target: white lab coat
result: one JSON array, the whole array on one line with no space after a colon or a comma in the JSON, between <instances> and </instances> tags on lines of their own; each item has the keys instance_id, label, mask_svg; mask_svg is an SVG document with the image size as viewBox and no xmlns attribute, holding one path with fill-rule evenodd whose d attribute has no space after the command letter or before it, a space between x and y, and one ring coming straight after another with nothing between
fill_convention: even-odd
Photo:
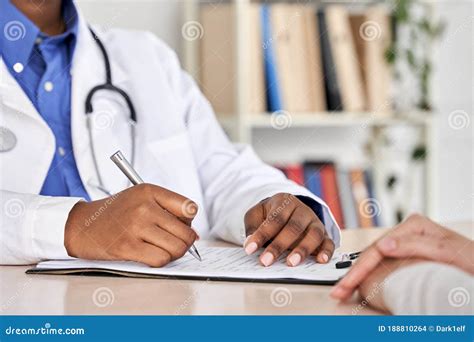
<instances>
[{"instance_id":1,"label":"white lab coat","mask_svg":"<svg viewBox=\"0 0 474 342\"><path fill-rule=\"evenodd\" d=\"M286 179L281 172L261 162L250 147L232 144L221 129L210 105L189 75L182 71L175 53L150 33L114 29L106 32L97 31L107 50L111 61L113 82L129 94L136 108L138 120L137 127L136 169L145 181L156 184L182 194L197 202L200 209L193 224L203 238L215 237L239 244L244 241L244 213L261 200L280 192L284 192L312 197L323 205L325 222L329 234L339 245L339 229L326 205L304 188ZM67 253L64 247L64 227L70 210L81 198L39 196L40 191L57 148L53 133L11 75L2 59L0 59L0 128L6 128L15 134L18 144L9 152L0 152L1 225L0 234L0 264L26 264L45 259L66 258ZM94 185L98 184L97 173L93 163L84 107L86 95L92 87L105 82L104 60L88 29L84 18L80 15L78 36L72 68L71 124L73 148L79 173L86 190L93 200L105 197ZM104 91L94 95L93 130L94 144L101 174L106 188L114 194L130 185L125 177L110 160L109 156L119 149L130 158L131 143L128 119L129 112L123 100L114 93ZM50 96L61 96L61 89L54 88Z\"/></svg>"}]
</instances>

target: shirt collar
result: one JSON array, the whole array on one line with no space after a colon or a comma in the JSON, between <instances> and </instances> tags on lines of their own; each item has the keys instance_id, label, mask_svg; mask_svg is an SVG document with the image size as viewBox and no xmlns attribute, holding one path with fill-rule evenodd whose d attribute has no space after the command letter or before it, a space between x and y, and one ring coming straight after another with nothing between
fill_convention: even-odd
<instances>
[{"instance_id":1,"label":"shirt collar","mask_svg":"<svg viewBox=\"0 0 474 342\"><path fill-rule=\"evenodd\" d=\"M71 56L74 49L78 30L78 13L72 0L63 0L62 7L63 5L62 14L66 24L66 31L60 35L51 37L41 32L37 26L30 20L8 0L6 1L2 0L0 3L0 21L2 30L4 34L0 34L0 55L13 64L18 62L26 65L29 59L35 44L37 38L40 37L44 40L46 39L52 42L61 42L72 36Z\"/></svg>"}]
</instances>

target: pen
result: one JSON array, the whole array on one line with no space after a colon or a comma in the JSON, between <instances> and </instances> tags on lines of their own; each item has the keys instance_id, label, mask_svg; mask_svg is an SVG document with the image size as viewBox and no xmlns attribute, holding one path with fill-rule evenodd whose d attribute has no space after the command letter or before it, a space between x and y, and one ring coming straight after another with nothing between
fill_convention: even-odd
<instances>
[{"instance_id":1,"label":"pen","mask_svg":"<svg viewBox=\"0 0 474 342\"><path fill-rule=\"evenodd\" d=\"M124 174L132 183L134 185L145 183L133 167L123 155L120 150L113 154L110 158L118 167ZM197 249L193 244L188 251L193 257L200 261L203 261Z\"/></svg>"}]
</instances>

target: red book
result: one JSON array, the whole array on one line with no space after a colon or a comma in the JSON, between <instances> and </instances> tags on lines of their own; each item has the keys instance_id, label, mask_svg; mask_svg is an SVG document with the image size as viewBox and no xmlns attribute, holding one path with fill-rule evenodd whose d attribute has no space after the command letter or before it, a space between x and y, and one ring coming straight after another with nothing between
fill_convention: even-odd
<instances>
[{"instance_id":1,"label":"red book","mask_svg":"<svg viewBox=\"0 0 474 342\"><path fill-rule=\"evenodd\" d=\"M304 173L303 166L300 164L296 164L292 165L287 165L285 169L285 173L287 177L287 178L295 182L300 185L304 186L305 182L304 181Z\"/></svg>"},{"instance_id":2,"label":"red book","mask_svg":"<svg viewBox=\"0 0 474 342\"><path fill-rule=\"evenodd\" d=\"M339 198L339 194L336 175L336 170L334 164L325 164L320 170L322 188L323 198L331 210L333 214L335 219L341 228L344 228L343 216L341 203Z\"/></svg>"}]
</instances>

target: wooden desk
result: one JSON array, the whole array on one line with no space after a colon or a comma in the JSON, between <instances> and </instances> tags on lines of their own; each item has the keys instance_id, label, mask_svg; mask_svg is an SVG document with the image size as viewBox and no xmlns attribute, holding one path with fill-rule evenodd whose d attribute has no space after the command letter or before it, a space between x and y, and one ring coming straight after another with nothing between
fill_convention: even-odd
<instances>
[{"instance_id":1,"label":"wooden desk","mask_svg":"<svg viewBox=\"0 0 474 342\"><path fill-rule=\"evenodd\" d=\"M114 277L31 275L24 274L27 266L0 266L1 289L0 294L0 314L65 315L100 314L127 315L156 315L193 314L208 315L231 314L305 314L317 315L352 314L359 303L356 297L348 304L339 304L328 296L331 286L272 284L156 279L137 279ZM388 230L378 228L343 231L343 243L341 249L345 251L361 250ZM360 314L378 314L367 307L359 307L356 312ZM273 300L277 305L272 304L272 293L283 301ZM212 242L221 246L225 243ZM210 244L211 242L200 242Z\"/></svg>"}]
</instances>

